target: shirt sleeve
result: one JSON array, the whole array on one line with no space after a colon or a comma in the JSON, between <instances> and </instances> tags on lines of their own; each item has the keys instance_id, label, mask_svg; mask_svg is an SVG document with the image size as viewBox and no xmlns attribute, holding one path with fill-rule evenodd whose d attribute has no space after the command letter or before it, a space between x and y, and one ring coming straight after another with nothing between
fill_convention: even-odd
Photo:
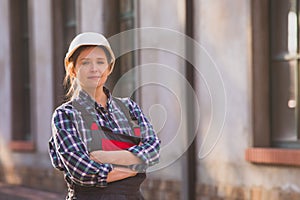
<instances>
[{"instance_id":1,"label":"shirt sleeve","mask_svg":"<svg viewBox=\"0 0 300 200\"><path fill-rule=\"evenodd\" d=\"M138 145L133 146L128 149L128 151L129 151L141 159L147 166L151 166L158 163L159 161L160 141L153 128L153 127L147 119L138 105L133 101L129 99L128 98L128 102L129 108L133 115L137 118L141 131L141 143Z\"/></svg>"},{"instance_id":2,"label":"shirt sleeve","mask_svg":"<svg viewBox=\"0 0 300 200\"><path fill-rule=\"evenodd\" d=\"M49 153L51 161L53 167L61 171L65 170L64 169L63 163L61 161L58 156L56 152L56 150L53 137L51 137L48 144Z\"/></svg>"},{"instance_id":3,"label":"shirt sleeve","mask_svg":"<svg viewBox=\"0 0 300 200\"><path fill-rule=\"evenodd\" d=\"M67 175L70 176L71 180L80 185L87 186L96 186L103 187L107 185L107 181L106 181L108 173L112 170L112 164L100 164L90 159L86 147L83 142L80 138L77 132L75 124L77 123L75 119L74 113L66 112L66 110L59 109L54 112L52 120L52 132L53 134L49 144L49 151L53 166L60 170L64 170Z\"/></svg>"}]
</instances>

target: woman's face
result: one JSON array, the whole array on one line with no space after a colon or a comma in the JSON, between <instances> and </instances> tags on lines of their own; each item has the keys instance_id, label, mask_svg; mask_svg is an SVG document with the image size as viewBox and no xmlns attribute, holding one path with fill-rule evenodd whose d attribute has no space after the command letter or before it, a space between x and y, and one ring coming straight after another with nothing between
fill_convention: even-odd
<instances>
[{"instance_id":1,"label":"woman's face","mask_svg":"<svg viewBox=\"0 0 300 200\"><path fill-rule=\"evenodd\" d=\"M103 87L110 73L110 67L105 53L104 50L99 47L90 47L83 49L80 53L77 59L75 67L75 75L77 78L82 88L86 90L90 90L95 89L99 87Z\"/></svg>"}]
</instances>

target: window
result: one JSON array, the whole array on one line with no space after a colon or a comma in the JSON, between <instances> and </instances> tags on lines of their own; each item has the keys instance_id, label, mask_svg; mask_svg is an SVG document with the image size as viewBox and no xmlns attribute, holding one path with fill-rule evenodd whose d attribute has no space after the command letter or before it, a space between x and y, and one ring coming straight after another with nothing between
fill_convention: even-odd
<instances>
[{"instance_id":1,"label":"window","mask_svg":"<svg viewBox=\"0 0 300 200\"><path fill-rule=\"evenodd\" d=\"M66 95L65 89L63 86L63 82L65 74L64 64L63 59L64 61L64 56L67 51L69 45L71 41L76 34L77 25L76 16L76 1L72 0L52 0L53 16L53 30L54 44L53 61L54 65L53 70L55 80L53 81L54 85L54 106L56 107L62 103L65 99L65 93Z\"/></svg>"},{"instance_id":2,"label":"window","mask_svg":"<svg viewBox=\"0 0 300 200\"><path fill-rule=\"evenodd\" d=\"M300 94L299 81L299 7L299 0L289 0L285 1L279 0L251 0L252 10L252 34L253 78L253 145L245 151L245 159L250 162L266 164L287 165L300 166L299 119Z\"/></svg>"},{"instance_id":3,"label":"window","mask_svg":"<svg viewBox=\"0 0 300 200\"><path fill-rule=\"evenodd\" d=\"M120 32L132 29L135 27L135 7L134 0L122 0L124 1L120 1ZM133 51L125 54L120 57L120 75L122 75L135 66L135 59L136 53ZM128 81L123 87L125 87L121 90L125 92L124 93L119 95L129 95L128 91L132 91L134 89L135 77L131 77ZM126 44L129 41L133 43L135 42L134 38L136 37L134 35L130 35L131 38L129 38L125 39L128 41L122 41L121 39L120 49L126 48L126 46L123 47L124 43ZM135 99L134 95L132 98Z\"/></svg>"},{"instance_id":4,"label":"window","mask_svg":"<svg viewBox=\"0 0 300 200\"><path fill-rule=\"evenodd\" d=\"M272 0L270 3L271 12L270 25L270 56L271 90L271 138L272 146L276 147L293 148L300 148L300 141L299 143L300 135L300 107L299 69L299 7L299 0L289 0L285 1L279 0Z\"/></svg>"},{"instance_id":5,"label":"window","mask_svg":"<svg viewBox=\"0 0 300 200\"><path fill-rule=\"evenodd\" d=\"M31 124L31 102L30 95L31 91L30 72L30 52L29 45L30 37L29 33L28 6L28 0L10 0L10 14L11 24L10 28L11 42L11 57L12 73L11 79L12 91L12 125L12 141L32 141Z\"/></svg>"}]
</instances>

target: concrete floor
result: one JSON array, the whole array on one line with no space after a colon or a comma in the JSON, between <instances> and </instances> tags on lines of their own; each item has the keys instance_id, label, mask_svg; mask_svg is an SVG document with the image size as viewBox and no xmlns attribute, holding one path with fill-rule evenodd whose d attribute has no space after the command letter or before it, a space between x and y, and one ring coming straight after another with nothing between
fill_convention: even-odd
<instances>
[{"instance_id":1,"label":"concrete floor","mask_svg":"<svg viewBox=\"0 0 300 200\"><path fill-rule=\"evenodd\" d=\"M7 184L0 183L0 200L61 200L65 199L65 194L60 194L43 191L30 188L23 187L19 186L5 185Z\"/></svg>"}]
</instances>

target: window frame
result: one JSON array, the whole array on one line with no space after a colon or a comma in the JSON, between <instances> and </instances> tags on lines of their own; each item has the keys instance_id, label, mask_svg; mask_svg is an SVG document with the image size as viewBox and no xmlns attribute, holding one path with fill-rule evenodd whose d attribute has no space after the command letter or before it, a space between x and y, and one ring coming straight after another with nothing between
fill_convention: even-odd
<instances>
[{"instance_id":1,"label":"window frame","mask_svg":"<svg viewBox=\"0 0 300 200\"><path fill-rule=\"evenodd\" d=\"M54 109L66 101L65 93L66 95L66 88L64 88L63 83L65 75L64 61L64 56L68 49L68 47L71 41L75 36L77 32L78 27L77 10L77 1L69 0L52 0L52 12L53 18L52 22L53 32L53 72L54 76L53 87Z\"/></svg>"},{"instance_id":2,"label":"window frame","mask_svg":"<svg viewBox=\"0 0 300 200\"><path fill-rule=\"evenodd\" d=\"M12 130L11 139L9 146L12 151L35 151L35 140L32 127L32 117L31 112L32 108L31 103L32 99L31 98L32 90L31 86L32 82L30 75L31 75L31 55L30 41L31 37L30 30L30 12L28 4L29 4L28 0L21 1L11 0L10 3L10 31L11 39L10 37L11 59L11 84L12 88L11 92L12 96L12 103L11 110L12 114L11 119L11 126ZM15 13L19 13L21 15L15 15ZM20 71L25 71L25 73L20 73Z\"/></svg>"},{"instance_id":3,"label":"window frame","mask_svg":"<svg viewBox=\"0 0 300 200\"><path fill-rule=\"evenodd\" d=\"M270 97L271 99L270 90L270 25L269 27L270 19L270 0L251 0L252 34L252 103L252 117L253 136L252 147L245 149L245 160L252 163L261 164L279 165L300 166L300 162L296 162L300 157L300 149L288 149L276 147L272 147L271 136L271 120Z\"/></svg>"},{"instance_id":4,"label":"window frame","mask_svg":"<svg viewBox=\"0 0 300 200\"><path fill-rule=\"evenodd\" d=\"M299 15L299 0L295 0L294 4L297 14L297 21L294 22L298 25L295 36L297 37L298 44L296 48L294 47L290 48L289 33L290 30L289 23L290 18L282 18L282 16L288 16L292 5L289 1L269 1L270 13L270 32L276 34L270 34L270 68L271 86L270 90L271 98L271 143L272 147L295 149L299 149L300 145L299 115L300 110L299 105L299 87L297 83L299 83ZM294 98L298 101L295 108L288 108L285 104L289 103L282 100L286 94L289 99ZM284 80L292 81L295 80L292 90L288 88L289 93L285 94L282 90L282 84L288 84ZM285 79L282 74L288 75L286 73L290 76L292 75L294 78L289 77L289 79ZM294 127L292 131L285 130L287 127ZM294 140L287 140L288 136L296 138ZM280 131L283 125L285 131ZM277 120L279 117L283 122ZM284 12L279 14L277 13L283 11ZM278 2L277 5L273 2ZM275 70L282 70L279 72ZM280 92L277 90L281 88ZM286 119L284 121L280 118ZM291 124L285 124L287 123L293 123ZM285 105L283 110L283 105ZM278 110L280 110L279 115Z\"/></svg>"}]
</instances>

